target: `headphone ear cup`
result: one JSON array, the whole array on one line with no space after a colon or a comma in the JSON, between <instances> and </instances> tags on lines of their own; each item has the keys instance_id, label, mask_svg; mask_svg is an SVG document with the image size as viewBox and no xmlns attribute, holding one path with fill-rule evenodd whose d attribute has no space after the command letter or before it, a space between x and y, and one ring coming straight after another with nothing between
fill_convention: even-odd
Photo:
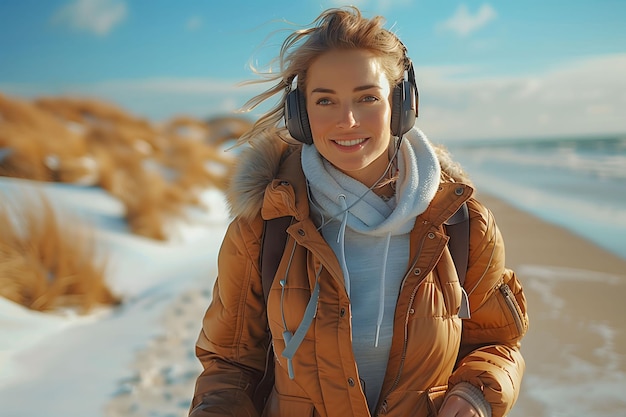
<instances>
[{"instance_id":1,"label":"headphone ear cup","mask_svg":"<svg viewBox=\"0 0 626 417\"><path fill-rule=\"evenodd\" d=\"M391 113L391 131L392 135L397 136L400 130L400 126L402 119L402 112L403 92L399 84L395 86L392 94Z\"/></svg>"},{"instance_id":2,"label":"headphone ear cup","mask_svg":"<svg viewBox=\"0 0 626 417\"><path fill-rule=\"evenodd\" d=\"M288 93L285 102L285 111L284 109L285 124L291 136L295 139L305 144L312 144L313 142L308 116L306 109L306 103L304 97L300 93L299 89L295 88Z\"/></svg>"},{"instance_id":3,"label":"headphone ear cup","mask_svg":"<svg viewBox=\"0 0 626 417\"><path fill-rule=\"evenodd\" d=\"M409 131L414 125L417 115L417 105L418 95L417 88L410 81L404 80L394 87L392 98L391 131L394 136L401 136Z\"/></svg>"}]
</instances>

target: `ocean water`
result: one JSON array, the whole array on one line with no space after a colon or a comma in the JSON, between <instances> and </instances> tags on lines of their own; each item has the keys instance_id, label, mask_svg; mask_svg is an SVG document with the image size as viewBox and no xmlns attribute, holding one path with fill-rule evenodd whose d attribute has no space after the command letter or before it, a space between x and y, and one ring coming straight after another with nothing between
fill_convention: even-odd
<instances>
[{"instance_id":1,"label":"ocean water","mask_svg":"<svg viewBox=\"0 0 626 417\"><path fill-rule=\"evenodd\" d=\"M570 137L539 140L478 142L448 145L455 159L459 161L479 188L545 220L563 227L626 259L626 135L577 138Z\"/></svg>"}]
</instances>

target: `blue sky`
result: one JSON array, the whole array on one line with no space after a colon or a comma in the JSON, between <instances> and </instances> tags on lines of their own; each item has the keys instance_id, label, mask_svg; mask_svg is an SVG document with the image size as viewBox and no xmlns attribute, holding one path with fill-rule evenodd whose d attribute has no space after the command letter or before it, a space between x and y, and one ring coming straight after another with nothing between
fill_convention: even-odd
<instances>
[{"instance_id":1,"label":"blue sky","mask_svg":"<svg viewBox=\"0 0 626 417\"><path fill-rule=\"evenodd\" d=\"M366 16L385 15L387 26L403 39L415 64L421 96L419 125L429 135L444 139L522 137L626 132L626 2L621 0L569 1L544 0L510 1L476 1L354 0ZM275 55L286 32L271 33L290 27L287 21L304 26L324 9L345 4L337 1L97 0L0 0L0 93L16 97L32 98L45 95L71 95L97 97L117 104L132 113L158 122L182 114L200 117L229 113L243 104L260 87L235 87L238 82L255 78L247 65L251 59L263 66Z\"/></svg>"}]
</instances>

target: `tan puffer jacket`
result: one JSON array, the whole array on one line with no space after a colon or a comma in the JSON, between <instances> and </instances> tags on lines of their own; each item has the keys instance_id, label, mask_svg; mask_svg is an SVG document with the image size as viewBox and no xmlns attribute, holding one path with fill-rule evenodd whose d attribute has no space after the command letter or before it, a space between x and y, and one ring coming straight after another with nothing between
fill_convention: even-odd
<instances>
[{"instance_id":1,"label":"tan puffer jacket","mask_svg":"<svg viewBox=\"0 0 626 417\"><path fill-rule=\"evenodd\" d=\"M275 350L275 386L262 416L326 416L331 417L370 416L352 350L350 303L338 261L310 218L305 179L300 166L300 147L283 145L277 138L262 138L241 155L238 171L229 190L229 199L234 219L227 231L218 258L219 273L214 287L213 300L206 313L195 351L204 368L197 382L190 415L194 417L223 416L259 416L250 399L263 373L266 361L268 316ZM496 417L507 414L518 396L524 367L518 344L528 328L525 297L515 274L505 267L502 238L490 212L471 196L472 192L445 151L437 150L443 172L440 188L427 210L418 217L411 233L410 266L406 273L396 307L392 347L376 414L390 417L435 416L448 389L462 381L470 383L481 390ZM278 278L274 282L265 308L259 265L263 219L293 215L283 259L275 276L288 278L283 294ZM447 245L448 238L442 225L466 200L470 213L470 254L465 286L470 301L471 319L459 320L461 289ZM294 379L289 379L285 357L280 355L284 348L283 324L292 332L298 328L316 282L318 273L320 290L315 317L293 359Z\"/></svg>"}]
</instances>

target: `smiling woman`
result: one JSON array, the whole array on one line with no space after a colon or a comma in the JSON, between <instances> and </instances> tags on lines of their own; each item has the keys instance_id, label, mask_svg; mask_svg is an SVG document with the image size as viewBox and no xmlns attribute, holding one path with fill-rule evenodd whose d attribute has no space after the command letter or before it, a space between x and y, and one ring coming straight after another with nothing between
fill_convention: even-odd
<instances>
[{"instance_id":1,"label":"smiling woman","mask_svg":"<svg viewBox=\"0 0 626 417\"><path fill-rule=\"evenodd\" d=\"M246 104L250 108L281 92L279 104L262 116L238 141L250 145L243 150L228 191L232 220L217 258L219 269L212 300L203 320L195 351L204 369L198 378L189 416L367 416L384 414L389 417L504 416L510 411L519 393L524 366L519 344L528 327L525 296L514 272L505 266L502 238L490 211L472 196L472 184L445 150L432 144L415 125L418 98L413 66L401 41L383 26L382 17L366 18L355 7L325 10L308 29L295 31L284 41L279 58L281 71L267 76L275 85ZM469 236L462 249L471 260L465 269L447 246L450 229L460 216ZM267 253L276 247L263 242L287 236L284 249L273 255ZM288 222L275 230L277 218ZM264 273L272 263L278 266L270 274Z\"/></svg>"}]
</instances>

